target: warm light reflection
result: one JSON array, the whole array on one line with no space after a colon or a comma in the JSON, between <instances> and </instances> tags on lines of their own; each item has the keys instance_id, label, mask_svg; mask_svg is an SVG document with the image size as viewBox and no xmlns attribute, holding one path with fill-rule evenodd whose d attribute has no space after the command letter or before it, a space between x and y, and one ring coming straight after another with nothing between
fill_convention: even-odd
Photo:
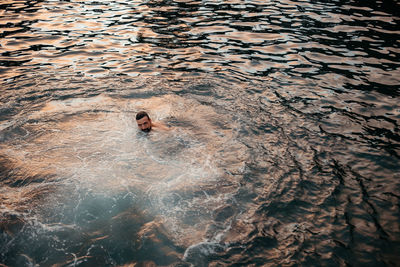
<instances>
[{"instance_id":1,"label":"warm light reflection","mask_svg":"<svg viewBox=\"0 0 400 267\"><path fill-rule=\"evenodd\" d=\"M292 0L158 1L125 0L113 1L23 1L2 1L0 5L0 76L2 80L0 104L0 262L8 266L109 266L172 266L178 264L200 266L246 265L288 266L315 263L325 266L385 265L398 262L398 179L394 179L399 170L398 118L400 113L397 87L400 76L397 59L399 53L395 12L385 4L358 1L345 5ZM165 132L155 131L145 134L136 129L135 115L138 110L147 110L152 119L163 121L173 128Z\"/></svg>"}]
</instances>

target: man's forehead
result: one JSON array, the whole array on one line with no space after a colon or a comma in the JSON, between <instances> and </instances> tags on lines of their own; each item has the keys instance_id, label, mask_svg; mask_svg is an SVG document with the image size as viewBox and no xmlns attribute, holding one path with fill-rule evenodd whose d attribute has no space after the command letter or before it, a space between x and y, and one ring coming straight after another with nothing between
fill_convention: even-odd
<instances>
[{"instance_id":1,"label":"man's forehead","mask_svg":"<svg viewBox=\"0 0 400 267\"><path fill-rule=\"evenodd\" d=\"M142 118L136 121L139 123L142 123L150 120L149 119L146 115L145 117Z\"/></svg>"}]
</instances>

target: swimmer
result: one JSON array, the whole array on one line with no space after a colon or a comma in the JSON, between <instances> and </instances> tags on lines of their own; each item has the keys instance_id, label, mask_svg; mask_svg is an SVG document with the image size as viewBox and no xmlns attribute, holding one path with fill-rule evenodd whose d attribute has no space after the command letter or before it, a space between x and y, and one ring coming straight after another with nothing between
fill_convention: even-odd
<instances>
[{"instance_id":1,"label":"swimmer","mask_svg":"<svg viewBox=\"0 0 400 267\"><path fill-rule=\"evenodd\" d=\"M137 113L136 117L136 121L139 129L144 132L150 132L153 128L155 129L166 130L170 130L168 127L163 124L159 122L154 122L152 121L147 113L143 111L141 111Z\"/></svg>"}]
</instances>

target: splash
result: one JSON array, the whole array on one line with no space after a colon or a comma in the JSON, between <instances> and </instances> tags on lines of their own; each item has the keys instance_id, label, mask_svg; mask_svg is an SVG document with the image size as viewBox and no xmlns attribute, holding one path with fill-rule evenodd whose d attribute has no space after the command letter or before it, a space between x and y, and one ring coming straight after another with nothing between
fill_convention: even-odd
<instances>
[{"instance_id":1,"label":"splash","mask_svg":"<svg viewBox=\"0 0 400 267\"><path fill-rule=\"evenodd\" d=\"M134 220L138 226L136 234L143 238L155 231L180 248L203 242L207 227L215 219L214 209L227 204L238 187L235 174L243 172L246 150L235 138L235 125L229 122L229 118L219 114L209 106L204 106L195 101L176 96L168 95L143 99L125 99L100 96L91 98L49 102L27 118L6 129L8 135L20 128L21 135L4 143L0 149L10 162L8 168L16 170L5 183L13 184L17 176L26 183L14 184L16 188L11 191L15 202L3 207L9 213L15 212L11 206L20 208L22 200L14 197L18 194L31 199L35 193L39 201L24 203L30 214L20 217L24 220L34 220L41 223L35 224L44 233L55 232L48 227L58 225L57 236L62 232L73 232L77 235L92 235L120 218L131 218L133 213L142 214ZM138 131L134 117L139 110L147 110L154 121L159 119L171 127L169 131L153 131L147 135ZM11 202L11 196L2 196ZM103 235L94 239L107 238ZM67 251L72 248L62 247Z\"/></svg>"}]
</instances>

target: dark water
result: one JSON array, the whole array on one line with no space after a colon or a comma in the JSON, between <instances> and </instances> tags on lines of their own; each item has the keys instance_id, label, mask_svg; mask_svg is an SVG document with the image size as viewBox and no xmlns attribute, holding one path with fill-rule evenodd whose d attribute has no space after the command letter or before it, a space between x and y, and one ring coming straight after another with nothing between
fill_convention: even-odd
<instances>
[{"instance_id":1,"label":"dark water","mask_svg":"<svg viewBox=\"0 0 400 267\"><path fill-rule=\"evenodd\" d=\"M400 266L400 136L399 132L400 58L399 4L395 1L235 1L75 1L10 1L0 1L0 184L0 265L17 266ZM143 109L172 128L167 132L153 132L147 136L137 131L134 114Z\"/></svg>"}]
</instances>

